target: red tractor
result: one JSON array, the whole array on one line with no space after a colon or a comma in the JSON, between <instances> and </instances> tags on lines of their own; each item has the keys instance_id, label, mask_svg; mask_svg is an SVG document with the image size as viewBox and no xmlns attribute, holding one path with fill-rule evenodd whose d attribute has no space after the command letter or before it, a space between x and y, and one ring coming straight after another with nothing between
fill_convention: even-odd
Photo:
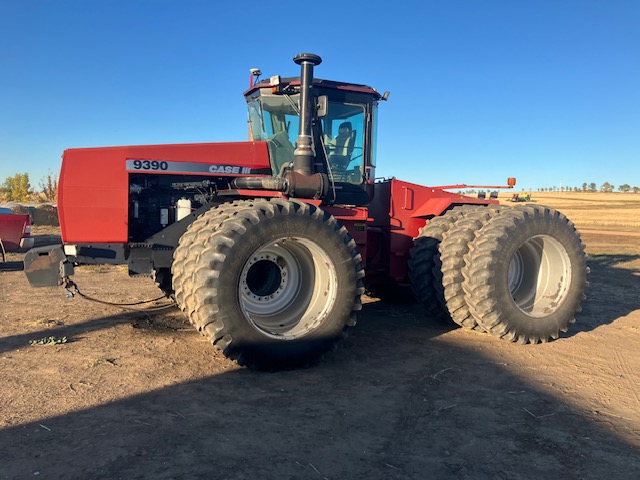
<instances>
[{"instance_id":1,"label":"red tractor","mask_svg":"<svg viewBox=\"0 0 640 480\"><path fill-rule=\"evenodd\" d=\"M174 299L192 324L229 358L255 368L287 368L308 364L333 348L348 328L354 326L365 288L384 296L403 295L409 286L430 316L448 317L464 327L485 331L512 341L535 343L559 337L580 309L587 273L583 244L573 224L559 212L541 206L500 208L495 200L469 197L444 191L446 187L425 187L396 179L375 179L377 103L388 98L369 86L315 79L312 72L322 58L305 53L293 58L301 67L300 78L271 77L268 81L255 80L244 94L249 108L249 142L69 149L64 152L59 184L59 216L64 245L34 249L25 256L25 271L33 286L68 285L74 266L90 264L128 264L130 275L152 276L161 290Z\"/></svg>"}]
</instances>

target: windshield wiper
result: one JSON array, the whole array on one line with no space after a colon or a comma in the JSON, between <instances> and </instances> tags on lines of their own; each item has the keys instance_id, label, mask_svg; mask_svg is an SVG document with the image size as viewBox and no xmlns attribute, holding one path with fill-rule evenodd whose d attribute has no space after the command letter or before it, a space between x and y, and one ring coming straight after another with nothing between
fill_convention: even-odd
<instances>
[{"instance_id":1,"label":"windshield wiper","mask_svg":"<svg viewBox=\"0 0 640 480\"><path fill-rule=\"evenodd\" d=\"M298 116L300 115L300 111L299 108L291 98L288 94L285 93L284 96L288 101L291 105L295 112Z\"/></svg>"}]
</instances>

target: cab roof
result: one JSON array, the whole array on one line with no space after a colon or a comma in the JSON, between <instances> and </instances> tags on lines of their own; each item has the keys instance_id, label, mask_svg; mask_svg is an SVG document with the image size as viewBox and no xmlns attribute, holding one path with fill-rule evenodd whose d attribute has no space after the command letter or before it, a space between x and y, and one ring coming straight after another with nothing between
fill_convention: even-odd
<instances>
[{"instance_id":1,"label":"cab roof","mask_svg":"<svg viewBox=\"0 0 640 480\"><path fill-rule=\"evenodd\" d=\"M318 88L339 90L349 92L365 94L371 95L376 100L382 99L382 96L375 88L365 85L326 80L314 78L313 86ZM247 90L244 94L245 97L263 88L271 88L272 86L269 80L262 80ZM286 86L300 86L300 78L296 77L280 78L280 84Z\"/></svg>"}]
</instances>

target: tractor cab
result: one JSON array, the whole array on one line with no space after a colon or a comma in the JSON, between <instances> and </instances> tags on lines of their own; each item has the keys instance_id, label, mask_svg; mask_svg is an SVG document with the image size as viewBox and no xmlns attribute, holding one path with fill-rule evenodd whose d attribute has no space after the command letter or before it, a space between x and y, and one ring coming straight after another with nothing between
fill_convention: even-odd
<instances>
[{"instance_id":1,"label":"tractor cab","mask_svg":"<svg viewBox=\"0 0 640 480\"><path fill-rule=\"evenodd\" d=\"M378 101L383 98L375 89L362 85L315 79L310 89L311 147L313 158L312 173L324 175L328 181L327 192L322 195L323 203L333 204L366 205L369 201L369 191L372 187L375 175L375 129ZM273 177L283 177L288 169L293 168L294 156L299 138L301 111L301 78L281 78L277 76L269 80L256 83L245 94L249 112L249 139L253 141L265 141L267 144Z\"/></svg>"}]
</instances>

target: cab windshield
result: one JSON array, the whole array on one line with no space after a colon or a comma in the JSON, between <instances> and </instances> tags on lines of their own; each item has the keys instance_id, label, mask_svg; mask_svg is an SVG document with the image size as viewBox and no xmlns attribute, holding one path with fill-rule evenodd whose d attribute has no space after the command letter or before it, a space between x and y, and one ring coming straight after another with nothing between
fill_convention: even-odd
<instances>
[{"instance_id":1,"label":"cab windshield","mask_svg":"<svg viewBox=\"0 0 640 480\"><path fill-rule=\"evenodd\" d=\"M298 107L299 95L288 95L268 96L264 95L248 103L249 115L250 136L253 141L266 141L268 148L273 174L278 176L283 166L293 161L293 155L299 127L299 120Z\"/></svg>"},{"instance_id":2,"label":"cab windshield","mask_svg":"<svg viewBox=\"0 0 640 480\"><path fill-rule=\"evenodd\" d=\"M328 102L326 115L320 119L321 137L323 145L314 145L316 151L324 147L329 167L327 173L334 182L347 182L358 185L363 183L363 153L365 133L365 110L363 105ZM299 129L299 95L278 95L270 96L264 94L248 103L249 115L250 136L253 141L267 141L273 175L280 175L283 166L292 162Z\"/></svg>"},{"instance_id":3,"label":"cab windshield","mask_svg":"<svg viewBox=\"0 0 640 480\"><path fill-rule=\"evenodd\" d=\"M252 138L255 141L265 141L274 135L284 132L292 144L297 139L299 119L298 108L299 95L280 95L271 97L263 96L249 103L249 116Z\"/></svg>"}]
</instances>

